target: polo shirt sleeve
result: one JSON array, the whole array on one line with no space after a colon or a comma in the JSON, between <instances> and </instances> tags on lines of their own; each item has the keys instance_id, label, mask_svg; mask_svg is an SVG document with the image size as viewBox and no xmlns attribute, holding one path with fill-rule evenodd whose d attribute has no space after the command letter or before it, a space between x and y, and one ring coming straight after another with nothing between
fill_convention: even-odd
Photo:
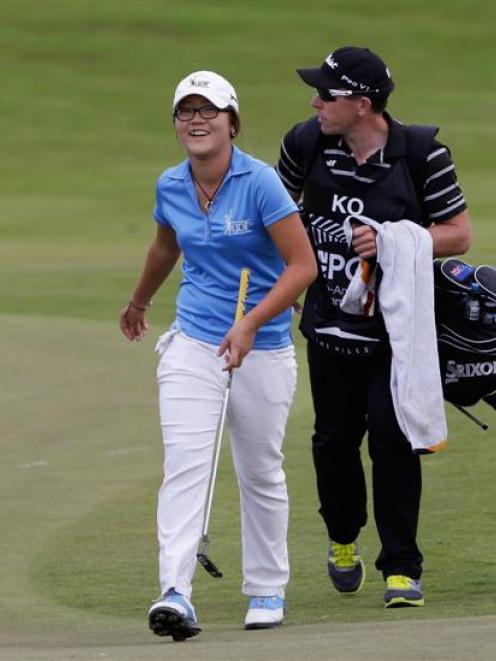
<instances>
[{"instance_id":1,"label":"polo shirt sleeve","mask_svg":"<svg viewBox=\"0 0 496 661\"><path fill-rule=\"evenodd\" d=\"M298 143L296 139L296 132L299 125L295 125L284 137L281 144L279 161L276 166L276 171L287 190L294 194L301 194L304 184L304 174L301 165L301 159L298 148Z\"/></svg>"},{"instance_id":2,"label":"polo shirt sleeve","mask_svg":"<svg viewBox=\"0 0 496 661\"><path fill-rule=\"evenodd\" d=\"M426 178L424 186L424 192L423 203L428 215L429 221L436 223L442 222L451 218L466 209L467 205L462 191L459 185L455 167L449 149L435 140L426 160Z\"/></svg>"},{"instance_id":3,"label":"polo shirt sleeve","mask_svg":"<svg viewBox=\"0 0 496 661\"><path fill-rule=\"evenodd\" d=\"M267 227L293 213L298 211L298 207L288 193L282 184L275 170L271 167L267 165L260 170L257 176L256 181L255 197L260 217L265 227Z\"/></svg>"},{"instance_id":4,"label":"polo shirt sleeve","mask_svg":"<svg viewBox=\"0 0 496 661\"><path fill-rule=\"evenodd\" d=\"M156 200L153 212L153 216L156 221L160 224L166 226L170 226L170 223L164 214L164 193L163 189L164 185L164 179L162 174L157 181L156 190Z\"/></svg>"}]
</instances>

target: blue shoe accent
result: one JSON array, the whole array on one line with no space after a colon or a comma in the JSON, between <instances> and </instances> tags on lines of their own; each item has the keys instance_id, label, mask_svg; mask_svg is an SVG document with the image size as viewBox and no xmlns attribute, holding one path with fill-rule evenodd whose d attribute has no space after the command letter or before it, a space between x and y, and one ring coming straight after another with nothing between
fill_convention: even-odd
<instances>
[{"instance_id":1,"label":"blue shoe accent","mask_svg":"<svg viewBox=\"0 0 496 661\"><path fill-rule=\"evenodd\" d=\"M201 630L198 624L195 611L189 600L183 595L171 588L161 597L154 601L149 611L149 627L156 635L163 636L171 635L174 641L183 641L188 638L197 635Z\"/></svg>"},{"instance_id":2,"label":"blue shoe accent","mask_svg":"<svg viewBox=\"0 0 496 661\"><path fill-rule=\"evenodd\" d=\"M245 620L245 629L255 629L272 628L281 625L284 619L285 607L285 601L282 597L276 596L254 596L249 599L248 609Z\"/></svg>"}]
</instances>

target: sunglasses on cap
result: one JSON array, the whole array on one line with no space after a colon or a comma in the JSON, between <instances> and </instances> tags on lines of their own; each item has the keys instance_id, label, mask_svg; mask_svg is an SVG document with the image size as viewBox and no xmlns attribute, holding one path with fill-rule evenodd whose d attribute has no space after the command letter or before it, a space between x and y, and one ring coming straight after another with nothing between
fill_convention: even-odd
<instances>
[{"instance_id":1,"label":"sunglasses on cap","mask_svg":"<svg viewBox=\"0 0 496 661\"><path fill-rule=\"evenodd\" d=\"M360 91L337 89L316 88L316 92L318 96L322 101L329 102L334 102L340 97L363 96L380 93L380 89L376 89L364 91Z\"/></svg>"}]
</instances>

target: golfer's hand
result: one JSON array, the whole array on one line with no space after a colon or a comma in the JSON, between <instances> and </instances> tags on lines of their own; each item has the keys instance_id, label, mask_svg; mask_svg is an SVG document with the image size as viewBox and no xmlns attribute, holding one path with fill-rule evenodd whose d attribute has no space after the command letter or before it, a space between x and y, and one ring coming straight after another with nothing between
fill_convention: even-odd
<instances>
[{"instance_id":1,"label":"golfer's hand","mask_svg":"<svg viewBox=\"0 0 496 661\"><path fill-rule=\"evenodd\" d=\"M146 319L145 312L137 309L129 303L120 311L120 328L123 334L131 341L141 341L146 333L150 328Z\"/></svg>"},{"instance_id":2,"label":"golfer's hand","mask_svg":"<svg viewBox=\"0 0 496 661\"><path fill-rule=\"evenodd\" d=\"M353 224L352 229L352 246L354 250L360 258L365 259L375 257L377 253L376 236L376 231L367 225L361 224Z\"/></svg>"},{"instance_id":3,"label":"golfer's hand","mask_svg":"<svg viewBox=\"0 0 496 661\"><path fill-rule=\"evenodd\" d=\"M232 369L240 367L244 358L252 348L253 342L256 334L256 330L247 317L240 320L240 321L233 325L224 338L219 348L218 353L219 356L225 356L225 364L222 371L228 371Z\"/></svg>"}]
</instances>

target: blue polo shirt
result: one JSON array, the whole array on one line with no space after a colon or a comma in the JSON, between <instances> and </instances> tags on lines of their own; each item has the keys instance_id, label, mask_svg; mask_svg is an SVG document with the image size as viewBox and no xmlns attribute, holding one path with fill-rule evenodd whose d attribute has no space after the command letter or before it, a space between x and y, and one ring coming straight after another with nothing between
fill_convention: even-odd
<instances>
[{"instance_id":1,"label":"blue polo shirt","mask_svg":"<svg viewBox=\"0 0 496 661\"><path fill-rule=\"evenodd\" d=\"M154 218L159 223L173 228L183 255L183 276L176 301L178 322L185 335L213 344L219 344L234 321L241 269L247 266L251 271L247 299L246 312L253 308L270 290L285 268L284 263L267 230L274 223L297 211L297 207L284 188L274 169L234 147L230 167L208 213L204 213L200 208L188 160L165 171L158 179ZM257 349L283 348L291 343L291 310L288 309L266 323L257 333L253 346Z\"/></svg>"}]
</instances>

